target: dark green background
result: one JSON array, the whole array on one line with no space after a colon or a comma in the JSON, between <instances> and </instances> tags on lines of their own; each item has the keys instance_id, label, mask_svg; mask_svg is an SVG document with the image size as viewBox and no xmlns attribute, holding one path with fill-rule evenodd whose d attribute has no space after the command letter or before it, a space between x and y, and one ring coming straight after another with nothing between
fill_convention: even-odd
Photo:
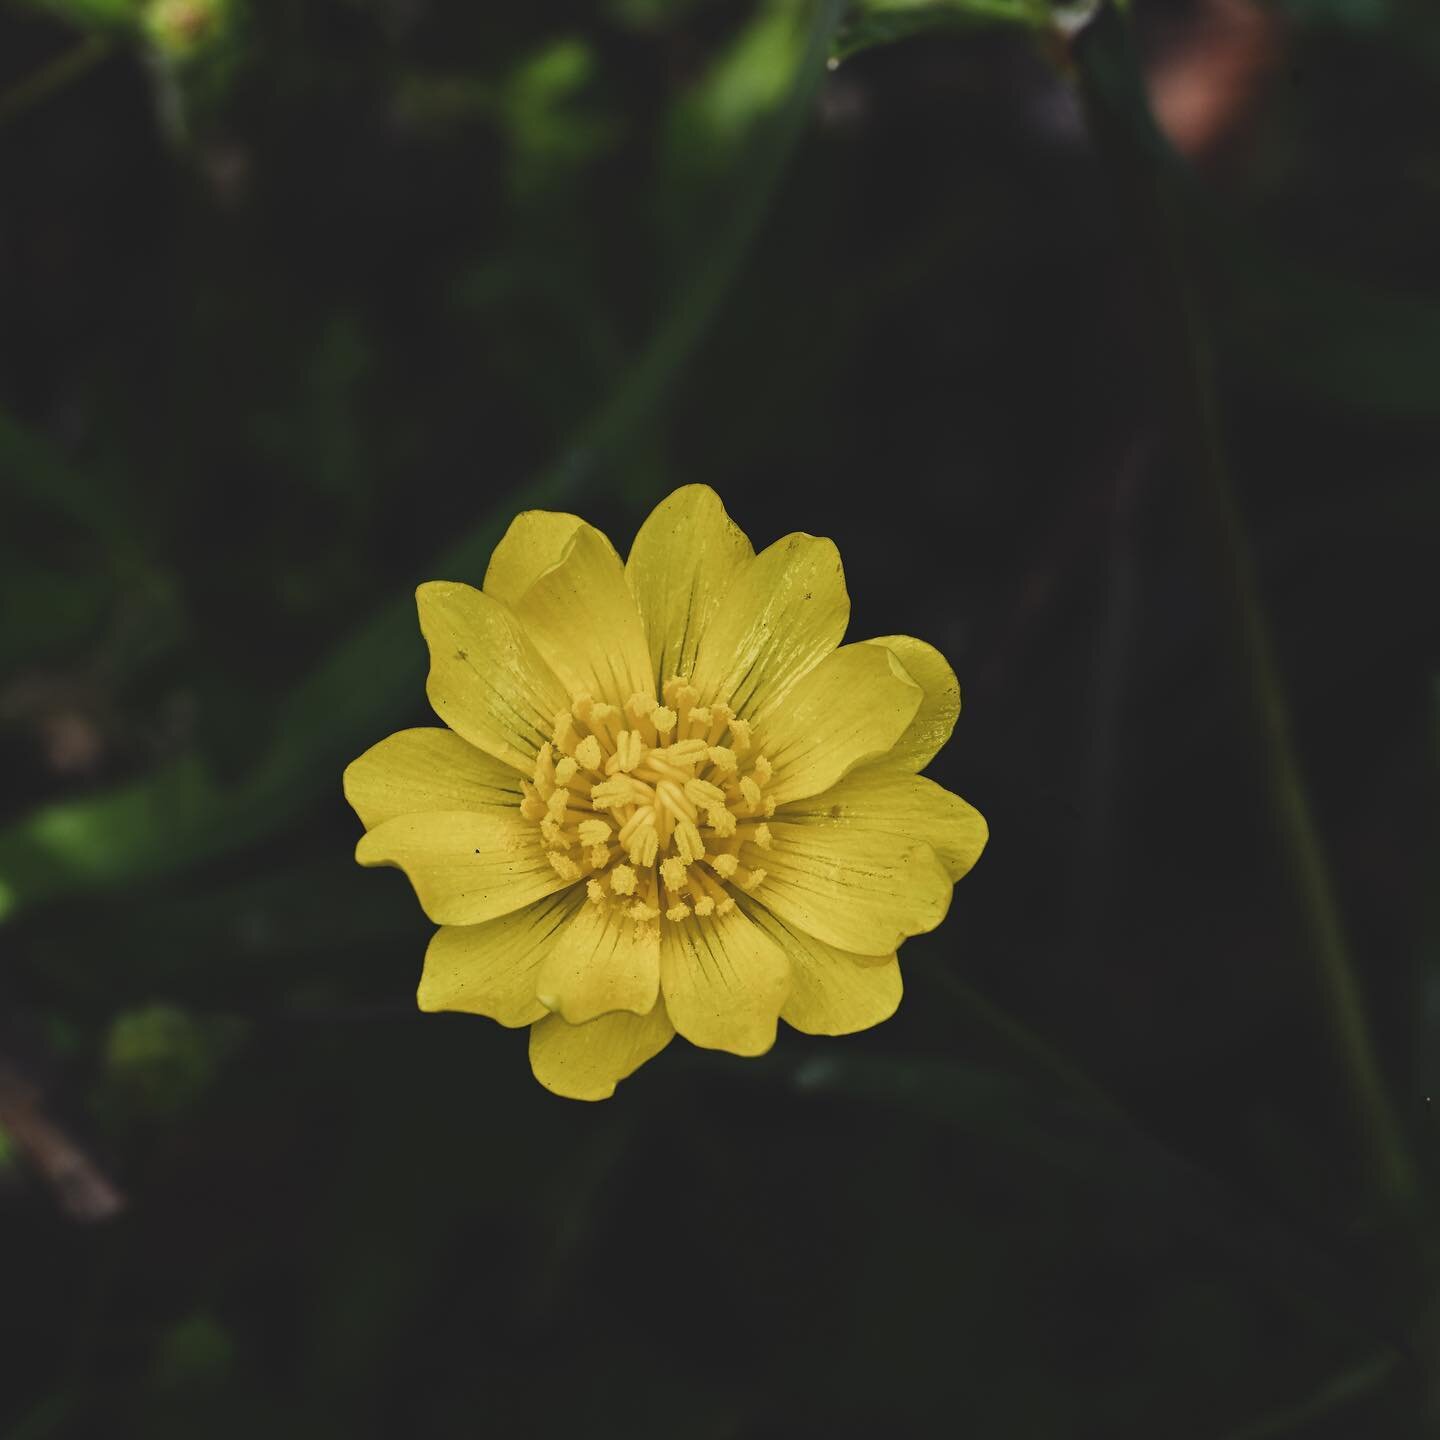
<instances>
[{"instance_id":1,"label":"dark green background","mask_svg":"<svg viewBox=\"0 0 1440 1440\"><path fill-rule=\"evenodd\" d=\"M960 4L896 15L822 4L636 0L526 6L413 0L239 0L184 43L146 35L129 0L11 1L0 9L0 1095L31 1095L0 1149L0 1436L965 1436L980 1440L1222 1440L1426 1435L1440 1339L1431 1302L1436 903L1436 536L1440 513L1440 33L1428 3L1290 0L1264 81L1217 151L1181 159L1148 130L1122 21L1107 11L1067 51L1039 14L982 24ZM574 507L625 545L653 501L686 481L712 484L757 545L797 528L833 536L846 562L856 636L911 631L940 646L961 676L966 710L932 773L988 815L993 840L938 933L907 944L902 1011L872 1033L822 1042L787 1031L760 1062L672 1047L600 1107L559 1101L530 1079L523 1032L411 1008L427 927L400 873L359 871L338 776L361 748L428 715L411 589L427 577L479 581L490 546L519 507ZM36 1167L34 1116L59 1129L124 1195L119 1214L88 1224ZM1325 964L1346 955L1408 1159L1391 1164L1335 1031L1360 1013ZM1153 77L1214 35L1213 8L1138 0L1139 50Z\"/></svg>"}]
</instances>

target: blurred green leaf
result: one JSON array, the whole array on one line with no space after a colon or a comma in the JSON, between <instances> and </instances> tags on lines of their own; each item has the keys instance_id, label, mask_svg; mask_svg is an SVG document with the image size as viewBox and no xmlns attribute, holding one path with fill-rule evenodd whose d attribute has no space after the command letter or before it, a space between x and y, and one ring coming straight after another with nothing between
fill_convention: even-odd
<instances>
[{"instance_id":1,"label":"blurred green leaf","mask_svg":"<svg viewBox=\"0 0 1440 1440\"><path fill-rule=\"evenodd\" d=\"M230 1016L200 1016L172 1003L158 1003L122 1013L111 1022L105 1041L99 1107L115 1119L165 1120L189 1110L212 1085L224 1061L244 1036L244 1023Z\"/></svg>"},{"instance_id":2,"label":"blurred green leaf","mask_svg":"<svg viewBox=\"0 0 1440 1440\"><path fill-rule=\"evenodd\" d=\"M23 0L30 8L51 14L78 28L88 30L133 30L138 28L142 17L143 0Z\"/></svg>"},{"instance_id":3,"label":"blurred green leaf","mask_svg":"<svg viewBox=\"0 0 1440 1440\"><path fill-rule=\"evenodd\" d=\"M151 1382L157 1389L168 1390L217 1384L228 1376L235 1363L236 1343L229 1331L215 1316L204 1310L189 1316L167 1329L159 1339L152 1364Z\"/></svg>"},{"instance_id":4,"label":"blurred green leaf","mask_svg":"<svg viewBox=\"0 0 1440 1440\"><path fill-rule=\"evenodd\" d=\"M836 38L835 58L843 59L870 48L930 33L966 31L1006 26L1040 30L1051 22L1052 13L1047 0L858 0Z\"/></svg>"}]
</instances>

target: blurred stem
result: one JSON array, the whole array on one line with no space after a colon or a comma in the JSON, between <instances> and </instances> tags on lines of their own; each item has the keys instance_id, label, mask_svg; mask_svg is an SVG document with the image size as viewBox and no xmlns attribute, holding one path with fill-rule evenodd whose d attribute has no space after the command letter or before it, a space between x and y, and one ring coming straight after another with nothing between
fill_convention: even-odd
<instances>
[{"instance_id":1,"label":"blurred stem","mask_svg":"<svg viewBox=\"0 0 1440 1440\"><path fill-rule=\"evenodd\" d=\"M934 966L928 973L984 1027L991 1031L1016 1052L1078 1097L1088 1101L1097 1111L1121 1120L1128 1126L1139 1129L1115 1098L1078 1065L1036 1032L990 1001L983 994L942 966Z\"/></svg>"},{"instance_id":2,"label":"blurred stem","mask_svg":"<svg viewBox=\"0 0 1440 1440\"><path fill-rule=\"evenodd\" d=\"M1373 1393L1389 1381L1396 1372L1398 1362L1396 1356L1386 1354L1376 1356L1333 1377L1315 1393L1299 1404L1269 1414L1227 1435L1224 1440L1278 1440L1282 1437L1295 1435L1304 1428Z\"/></svg>"},{"instance_id":3,"label":"blurred stem","mask_svg":"<svg viewBox=\"0 0 1440 1440\"><path fill-rule=\"evenodd\" d=\"M104 36L90 35L0 95L0 126L7 124L26 111L90 71L112 51L112 41Z\"/></svg>"},{"instance_id":4,"label":"blurred stem","mask_svg":"<svg viewBox=\"0 0 1440 1440\"><path fill-rule=\"evenodd\" d=\"M1209 336L1187 255L1175 159L1151 116L1129 26L1117 9L1107 5L1073 45L1077 81L1093 139L1125 202L1127 226L1151 272L1150 310L1156 320L1157 360L1168 383L1177 436L1194 459L1194 476L1205 509L1213 515L1219 565L1237 653L1242 660L1268 782L1272 817L1293 876L1310 954L1336 1050L1349 1082L1355 1131L1370 1186L1386 1209L1410 1210L1416 1198L1416 1173L1383 1079L1329 872L1295 749L1288 709L1243 518L1233 490L1220 437Z\"/></svg>"}]
</instances>

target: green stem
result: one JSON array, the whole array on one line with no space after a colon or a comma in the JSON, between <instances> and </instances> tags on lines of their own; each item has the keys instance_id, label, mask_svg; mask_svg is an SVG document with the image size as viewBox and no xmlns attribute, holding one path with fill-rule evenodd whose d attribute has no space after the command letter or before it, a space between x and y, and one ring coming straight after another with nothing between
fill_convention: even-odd
<instances>
[{"instance_id":1,"label":"green stem","mask_svg":"<svg viewBox=\"0 0 1440 1440\"><path fill-rule=\"evenodd\" d=\"M21 114L90 71L112 52L112 41L107 37L91 35L0 95L0 126L10 123Z\"/></svg>"},{"instance_id":2,"label":"green stem","mask_svg":"<svg viewBox=\"0 0 1440 1440\"><path fill-rule=\"evenodd\" d=\"M1292 873L1307 944L1336 1052L1349 1083L1354 1127L1369 1181L1385 1205L1408 1210L1416 1199L1416 1173L1380 1067L1328 867L1295 748L1288 707L1243 518L1232 485L1220 437L1209 336L1188 261L1175 162L1150 113L1130 33L1122 16L1108 6L1075 43L1079 87L1094 140L1127 202L1132 230L1151 268L1152 302L1178 435L1196 458L1194 476L1203 504L1214 518L1217 555L1236 649L1252 704L1274 826Z\"/></svg>"}]
</instances>

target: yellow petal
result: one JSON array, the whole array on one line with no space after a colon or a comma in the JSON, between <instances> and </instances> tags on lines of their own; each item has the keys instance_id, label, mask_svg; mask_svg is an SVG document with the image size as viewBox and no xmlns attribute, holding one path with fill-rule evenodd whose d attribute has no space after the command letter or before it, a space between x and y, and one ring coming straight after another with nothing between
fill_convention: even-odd
<instances>
[{"instance_id":1,"label":"yellow petal","mask_svg":"<svg viewBox=\"0 0 1440 1440\"><path fill-rule=\"evenodd\" d=\"M926 777L895 770L887 759L856 771L823 792L785 806L775 819L813 826L888 832L926 842L945 866L951 880L958 880L972 867L983 850L989 835L984 817L969 804Z\"/></svg>"},{"instance_id":2,"label":"yellow petal","mask_svg":"<svg viewBox=\"0 0 1440 1440\"><path fill-rule=\"evenodd\" d=\"M857 957L786 925L778 916L746 897L740 904L753 921L781 947L790 963L792 984L780 1017L805 1034L844 1035L869 1028L893 1016L902 996L902 984L898 962L894 954L883 957Z\"/></svg>"},{"instance_id":3,"label":"yellow petal","mask_svg":"<svg viewBox=\"0 0 1440 1440\"><path fill-rule=\"evenodd\" d=\"M921 700L921 692L885 648L868 644L847 645L827 656L792 687L784 703L756 728L756 744L774 766L774 777L766 792L780 804L827 789L862 761L885 755L907 728Z\"/></svg>"},{"instance_id":4,"label":"yellow petal","mask_svg":"<svg viewBox=\"0 0 1440 1440\"><path fill-rule=\"evenodd\" d=\"M429 647L431 663L426 690L437 715L464 739L528 776L532 772L538 747L550 739L556 714L570 705L570 698L504 603L467 585L453 582L432 582L419 586L417 597L421 628Z\"/></svg>"},{"instance_id":5,"label":"yellow petal","mask_svg":"<svg viewBox=\"0 0 1440 1440\"><path fill-rule=\"evenodd\" d=\"M456 1011L487 1016L510 1028L530 1024L547 1014L537 997L537 977L542 962L585 898L582 890L573 888L508 914L476 925L442 927L434 934L427 950L417 996L418 1007L424 1011Z\"/></svg>"},{"instance_id":6,"label":"yellow petal","mask_svg":"<svg viewBox=\"0 0 1440 1440\"><path fill-rule=\"evenodd\" d=\"M777 541L744 566L729 588L699 643L693 680L705 702L723 699L749 720L759 720L778 705L796 681L839 644L849 620L849 601L838 551L832 541L796 532Z\"/></svg>"},{"instance_id":7,"label":"yellow petal","mask_svg":"<svg viewBox=\"0 0 1440 1440\"><path fill-rule=\"evenodd\" d=\"M495 809L482 812L443 812L397 816L369 831L357 845L356 860L366 866L393 865L405 871L428 918L441 925L473 925L511 912L567 886L548 861L537 826L516 812Z\"/></svg>"},{"instance_id":8,"label":"yellow petal","mask_svg":"<svg viewBox=\"0 0 1440 1440\"><path fill-rule=\"evenodd\" d=\"M774 1043L777 1020L790 985L789 964L780 948L737 908L726 915L693 916L679 923L665 922L661 942L661 981L667 1008L676 1030L695 1045L750 1056L766 1053Z\"/></svg>"},{"instance_id":9,"label":"yellow petal","mask_svg":"<svg viewBox=\"0 0 1440 1440\"><path fill-rule=\"evenodd\" d=\"M345 797L368 829L398 815L435 811L482 810L494 806L517 807L521 799L519 777L511 767L471 745L450 730L429 727L398 731L370 748L347 767L343 779Z\"/></svg>"},{"instance_id":10,"label":"yellow petal","mask_svg":"<svg viewBox=\"0 0 1440 1440\"><path fill-rule=\"evenodd\" d=\"M753 854L766 873L754 897L788 925L853 954L875 956L893 952L906 937L933 929L945 917L953 887L945 868L928 845L909 837L855 828L771 820L772 848Z\"/></svg>"},{"instance_id":11,"label":"yellow petal","mask_svg":"<svg viewBox=\"0 0 1440 1440\"><path fill-rule=\"evenodd\" d=\"M675 675L690 675L701 638L730 587L754 553L748 539L728 516L716 492L706 485L690 485L674 491L655 508L639 530L626 563L626 577L644 619L652 665L660 683Z\"/></svg>"},{"instance_id":12,"label":"yellow petal","mask_svg":"<svg viewBox=\"0 0 1440 1440\"><path fill-rule=\"evenodd\" d=\"M885 647L897 657L908 675L924 691L924 698L911 724L894 747L891 758L903 768L917 772L922 770L949 739L962 706L959 683L947 660L931 645L910 636L887 636L864 642Z\"/></svg>"},{"instance_id":13,"label":"yellow petal","mask_svg":"<svg viewBox=\"0 0 1440 1440\"><path fill-rule=\"evenodd\" d=\"M579 517L563 512L533 510L520 513L512 522L492 554L483 582L485 592L506 603L516 602L537 578L560 560L571 537L584 522Z\"/></svg>"},{"instance_id":14,"label":"yellow petal","mask_svg":"<svg viewBox=\"0 0 1440 1440\"><path fill-rule=\"evenodd\" d=\"M663 1003L657 1002L649 1015L641 1016L620 1010L575 1027L559 1016L551 1014L530 1027L529 1052L533 1073L539 1082L554 1093L573 1099L600 1100L612 1096L616 1085L665 1048L675 1033Z\"/></svg>"},{"instance_id":15,"label":"yellow petal","mask_svg":"<svg viewBox=\"0 0 1440 1440\"><path fill-rule=\"evenodd\" d=\"M538 578L514 604L514 612L540 652L571 695L588 694L621 707L637 692L653 697L656 690L643 623L625 579L623 563L603 533L584 524L572 534L561 559Z\"/></svg>"},{"instance_id":16,"label":"yellow petal","mask_svg":"<svg viewBox=\"0 0 1440 1440\"><path fill-rule=\"evenodd\" d=\"M625 1010L644 1016L654 1007L659 990L659 927L654 922L640 923L626 917L616 908L586 903L557 937L539 969L537 988L543 1004L575 1026L612 1011Z\"/></svg>"}]
</instances>

